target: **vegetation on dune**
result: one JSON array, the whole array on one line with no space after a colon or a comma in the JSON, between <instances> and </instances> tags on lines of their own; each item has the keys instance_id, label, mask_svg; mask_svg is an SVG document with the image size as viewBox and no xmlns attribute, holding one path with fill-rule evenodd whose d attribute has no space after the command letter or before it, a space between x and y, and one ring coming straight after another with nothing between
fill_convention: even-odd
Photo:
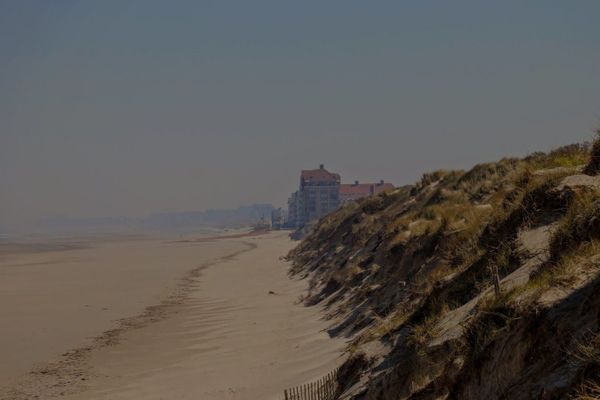
<instances>
[{"instance_id":1,"label":"vegetation on dune","mask_svg":"<svg viewBox=\"0 0 600 400\"><path fill-rule=\"evenodd\" d=\"M585 173L589 175L597 175L600 170L600 128L596 132L598 139L593 143L589 160L583 171Z\"/></svg>"},{"instance_id":2,"label":"vegetation on dune","mask_svg":"<svg viewBox=\"0 0 600 400\"><path fill-rule=\"evenodd\" d=\"M578 377L579 382L575 387L575 393L572 397L573 400L596 400L600 399L600 332L589 332L583 339L578 341L575 348L571 353L571 357L576 365L582 366L581 371Z\"/></svg>"},{"instance_id":3,"label":"vegetation on dune","mask_svg":"<svg viewBox=\"0 0 600 400\"><path fill-rule=\"evenodd\" d=\"M552 238L550 246L553 258L558 259L565 253L584 243L596 238L600 238L600 192L594 189L578 194L574 200L560 226Z\"/></svg>"},{"instance_id":4,"label":"vegetation on dune","mask_svg":"<svg viewBox=\"0 0 600 400\"><path fill-rule=\"evenodd\" d=\"M547 153L535 153L525 158L525 161L531 164L533 169L547 169L564 167L565 168L572 168L581 167L590 162L591 145L587 142L582 144L575 144L564 146Z\"/></svg>"},{"instance_id":5,"label":"vegetation on dune","mask_svg":"<svg viewBox=\"0 0 600 400\"><path fill-rule=\"evenodd\" d=\"M310 276L311 290L306 300L308 304L324 303L335 323L329 333L351 337L350 351L370 360L352 382L344 382L349 398L363 399L494 398L596 398L598 385L592 361L574 364L575 356L563 356L597 330L600 301L595 294L600 282L600 198L595 179L581 172L600 171L600 143L566 146L547 153L536 153L522 159L511 158L476 166L468 171L438 171L426 174L415 185L350 203L320 221L313 231L289 254L294 263L292 271ZM561 385L551 386L552 374L561 375Z\"/></svg>"}]
</instances>

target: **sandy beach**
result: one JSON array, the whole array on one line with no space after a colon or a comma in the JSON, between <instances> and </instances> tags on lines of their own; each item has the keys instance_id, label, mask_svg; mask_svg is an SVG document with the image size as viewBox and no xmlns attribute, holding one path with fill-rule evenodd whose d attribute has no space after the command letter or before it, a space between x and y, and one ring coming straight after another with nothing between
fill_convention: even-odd
<instances>
[{"instance_id":1,"label":"sandy beach","mask_svg":"<svg viewBox=\"0 0 600 400\"><path fill-rule=\"evenodd\" d=\"M215 240L182 241L159 239L135 239L72 243L68 246L35 247L3 252L0 262L0 317L3 322L0 345L3 361L0 365L0 399L54 398L79 399L280 399L283 389L318 378L340 364L344 341L331 339L323 330L328 326L319 308L307 308L297 303L306 288L306 281L288 278L286 263L280 259L293 245L284 232L246 237L232 237Z\"/></svg>"}]
</instances>

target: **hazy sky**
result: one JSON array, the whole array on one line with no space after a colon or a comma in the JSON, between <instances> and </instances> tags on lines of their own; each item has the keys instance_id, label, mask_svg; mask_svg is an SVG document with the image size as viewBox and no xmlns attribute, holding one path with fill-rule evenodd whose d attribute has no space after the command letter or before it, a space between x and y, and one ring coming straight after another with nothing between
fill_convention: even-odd
<instances>
[{"instance_id":1,"label":"hazy sky","mask_svg":"<svg viewBox=\"0 0 600 400\"><path fill-rule=\"evenodd\" d=\"M43 215L64 213L76 216L141 215L156 211L233 207L252 202L271 202L282 206L298 181L299 170L324 164L347 181L384 179L399 184L410 183L425 171L441 168L462 168L508 155L520 155L590 138L600 122L600 0L355 1L351 0L256 1L132 1L0 0L0 225L29 222Z\"/></svg>"}]
</instances>

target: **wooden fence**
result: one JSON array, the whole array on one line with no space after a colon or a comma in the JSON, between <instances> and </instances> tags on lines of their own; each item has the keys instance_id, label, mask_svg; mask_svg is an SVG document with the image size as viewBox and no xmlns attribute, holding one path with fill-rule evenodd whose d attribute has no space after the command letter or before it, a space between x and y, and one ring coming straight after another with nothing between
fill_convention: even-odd
<instances>
[{"instance_id":1,"label":"wooden fence","mask_svg":"<svg viewBox=\"0 0 600 400\"><path fill-rule=\"evenodd\" d=\"M334 400L338 397L337 369L318 380L295 387L284 390L284 400Z\"/></svg>"}]
</instances>

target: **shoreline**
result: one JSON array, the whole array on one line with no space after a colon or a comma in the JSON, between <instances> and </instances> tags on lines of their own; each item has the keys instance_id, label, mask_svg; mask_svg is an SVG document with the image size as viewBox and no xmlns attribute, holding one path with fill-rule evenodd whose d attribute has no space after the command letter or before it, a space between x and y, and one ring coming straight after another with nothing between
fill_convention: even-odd
<instances>
[{"instance_id":1,"label":"shoreline","mask_svg":"<svg viewBox=\"0 0 600 400\"><path fill-rule=\"evenodd\" d=\"M234 239L245 238L263 235L272 232L268 229L254 229L246 232L244 232L224 235L203 237L195 239L181 239L172 241L172 243L197 243L210 242L218 240L229 239Z\"/></svg>"}]
</instances>

